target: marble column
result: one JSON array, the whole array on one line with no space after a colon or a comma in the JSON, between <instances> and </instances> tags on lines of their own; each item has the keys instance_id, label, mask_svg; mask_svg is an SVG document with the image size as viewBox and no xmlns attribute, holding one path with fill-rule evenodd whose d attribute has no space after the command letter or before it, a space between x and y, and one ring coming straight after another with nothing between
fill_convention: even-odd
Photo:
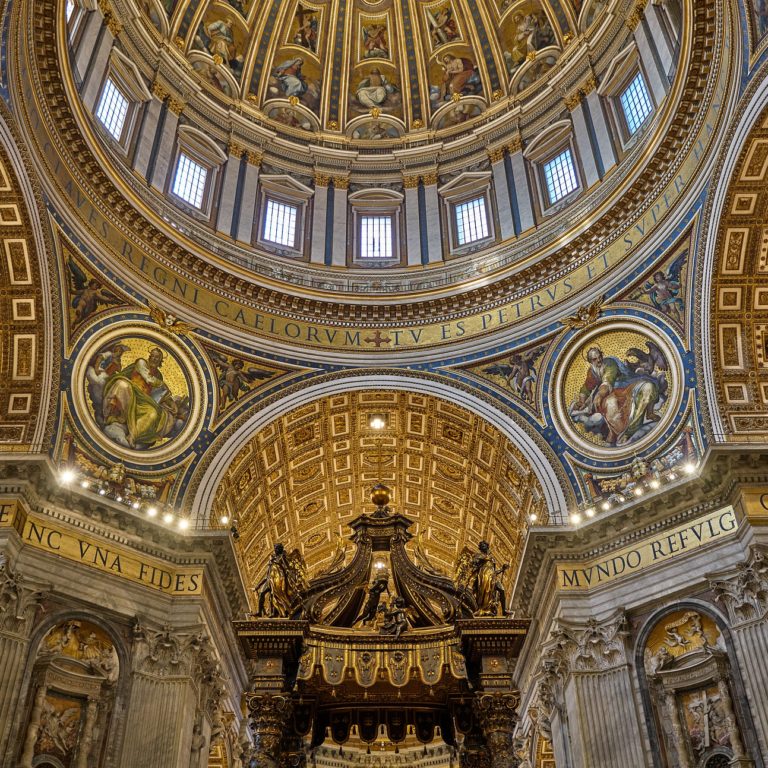
<instances>
[{"instance_id":1,"label":"marble column","mask_svg":"<svg viewBox=\"0 0 768 768\"><path fill-rule=\"evenodd\" d=\"M522 233L534 226L535 222L533 203L522 150L522 143L519 135L508 148L510 164L512 171L515 203L518 214L520 228L518 234Z\"/></svg>"},{"instance_id":2,"label":"marble column","mask_svg":"<svg viewBox=\"0 0 768 768\"><path fill-rule=\"evenodd\" d=\"M419 216L419 176L408 176L403 179L404 195L406 246L408 267L422 264L421 232Z\"/></svg>"},{"instance_id":3,"label":"marble column","mask_svg":"<svg viewBox=\"0 0 768 768\"><path fill-rule=\"evenodd\" d=\"M686 748L686 740L683 733L683 729L677 704L677 699L674 692L670 692L665 696L664 703L665 714L668 719L677 755L679 768L691 768L691 763L689 754Z\"/></svg>"},{"instance_id":4,"label":"marble column","mask_svg":"<svg viewBox=\"0 0 768 768\"><path fill-rule=\"evenodd\" d=\"M168 175L173 156L179 117L184 107L184 102L173 96L169 96L159 139L156 145L156 153L150 179L151 185L161 192L165 192Z\"/></svg>"},{"instance_id":5,"label":"marble column","mask_svg":"<svg viewBox=\"0 0 768 768\"><path fill-rule=\"evenodd\" d=\"M660 104L663 100L669 86L669 81L665 73L660 69L655 52L655 46L647 23L644 23L644 12L642 3L636 5L635 9L630 15L626 23L633 32L648 83L656 104Z\"/></svg>"},{"instance_id":6,"label":"marble column","mask_svg":"<svg viewBox=\"0 0 768 768\"><path fill-rule=\"evenodd\" d=\"M328 201L328 195L330 178L322 174L316 174L314 180L313 211L310 262L317 264L325 264L325 259L327 235L326 236Z\"/></svg>"},{"instance_id":7,"label":"marble column","mask_svg":"<svg viewBox=\"0 0 768 768\"><path fill-rule=\"evenodd\" d=\"M501 148L494 148L488 152L493 175L493 186L499 223L499 235L501 240L506 240L515 236L514 218L505 164L505 150Z\"/></svg>"},{"instance_id":8,"label":"marble column","mask_svg":"<svg viewBox=\"0 0 768 768\"><path fill-rule=\"evenodd\" d=\"M75 764L75 768L88 768L90 754L93 742L94 733L93 732L98 710L98 704L96 700L89 698L87 703L85 719L78 745L77 758Z\"/></svg>"},{"instance_id":9,"label":"marble column","mask_svg":"<svg viewBox=\"0 0 768 768\"><path fill-rule=\"evenodd\" d=\"M438 178L436 173L424 175L422 179L424 202L424 218L426 225L427 263L435 263L443 260L443 241L440 220L440 202L437 187Z\"/></svg>"},{"instance_id":10,"label":"marble column","mask_svg":"<svg viewBox=\"0 0 768 768\"><path fill-rule=\"evenodd\" d=\"M501 693L497 692L480 695L474 702L476 713L480 722L490 756L490 768L514 768L517 762L514 753L514 731L517 720L517 711L520 700L518 693Z\"/></svg>"},{"instance_id":11,"label":"marble column","mask_svg":"<svg viewBox=\"0 0 768 768\"><path fill-rule=\"evenodd\" d=\"M281 756L281 746L286 735L286 729L292 710L292 702L289 696L264 693L262 694L247 694L246 699L249 720L254 739L254 745L251 759L258 768L265 768L277 764Z\"/></svg>"},{"instance_id":12,"label":"marble column","mask_svg":"<svg viewBox=\"0 0 768 768\"><path fill-rule=\"evenodd\" d=\"M333 221L332 266L344 267L347 263L347 236L348 216L347 195L349 183L348 177L334 177L333 182L334 191L333 204Z\"/></svg>"},{"instance_id":13,"label":"marble column","mask_svg":"<svg viewBox=\"0 0 768 768\"><path fill-rule=\"evenodd\" d=\"M248 151L246 155L247 162L240 194L240 204L235 236L237 240L248 243L252 241L260 168L263 156L260 152Z\"/></svg>"},{"instance_id":14,"label":"marble column","mask_svg":"<svg viewBox=\"0 0 768 768\"><path fill-rule=\"evenodd\" d=\"M155 82L152 88L152 98L145 104L144 113L140 125L133 161L133 168L141 176L147 180L149 172L150 161L160 120L164 107L164 101L169 95L168 91L159 83Z\"/></svg>"},{"instance_id":15,"label":"marble column","mask_svg":"<svg viewBox=\"0 0 768 768\"><path fill-rule=\"evenodd\" d=\"M220 189L216 222L216 230L228 237L232 235L233 225L233 218L237 208L236 199L241 168L241 159L245 152L245 148L231 141L228 147L227 160L223 169L223 178Z\"/></svg>"}]
</instances>

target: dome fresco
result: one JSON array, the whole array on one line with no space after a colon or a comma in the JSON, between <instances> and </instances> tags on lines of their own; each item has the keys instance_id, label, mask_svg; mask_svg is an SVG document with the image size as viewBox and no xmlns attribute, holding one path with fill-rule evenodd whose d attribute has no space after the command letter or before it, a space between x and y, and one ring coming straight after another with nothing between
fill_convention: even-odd
<instances>
[{"instance_id":1,"label":"dome fresco","mask_svg":"<svg viewBox=\"0 0 768 768\"><path fill-rule=\"evenodd\" d=\"M536 1L471 0L396 0L327 2L298 0L282 3L251 0L140 0L141 16L149 28L171 42L183 53L204 89L215 98L243 103L248 115L269 126L308 141L317 130L343 133L355 141L397 142L405 132L460 133L540 81L557 64L566 45L579 34L579 24L591 25L607 3L596 0L589 4L571 0Z\"/></svg>"}]
</instances>

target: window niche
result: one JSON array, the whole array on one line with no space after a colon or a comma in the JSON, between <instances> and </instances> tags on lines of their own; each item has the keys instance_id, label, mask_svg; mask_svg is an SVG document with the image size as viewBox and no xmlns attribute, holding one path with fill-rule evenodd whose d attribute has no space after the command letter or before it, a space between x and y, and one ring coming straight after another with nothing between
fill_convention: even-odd
<instances>
[{"instance_id":1,"label":"window niche","mask_svg":"<svg viewBox=\"0 0 768 768\"><path fill-rule=\"evenodd\" d=\"M403 194L394 190L382 189L363 189L349 194L347 200L350 207L350 226L352 238L352 260L354 266L376 267L401 265L402 261L401 236Z\"/></svg>"},{"instance_id":2,"label":"window niche","mask_svg":"<svg viewBox=\"0 0 768 768\"><path fill-rule=\"evenodd\" d=\"M286 257L299 258L306 256L306 239L309 205L314 193L312 189L288 175L271 175L261 174L259 180L258 207L256 221L256 241L267 250Z\"/></svg>"},{"instance_id":3,"label":"window niche","mask_svg":"<svg viewBox=\"0 0 768 768\"><path fill-rule=\"evenodd\" d=\"M570 120L562 120L555 123L537 135L524 150L523 156L529 164L534 183L539 209L544 216L556 213L572 201L582 190L582 176L574 141L573 126Z\"/></svg>"},{"instance_id":4,"label":"window niche","mask_svg":"<svg viewBox=\"0 0 768 768\"><path fill-rule=\"evenodd\" d=\"M456 256L470 253L485 247L496 239L495 217L493 213L491 189L492 175L490 171L463 172L438 189L443 208L444 230L448 232L449 253Z\"/></svg>"},{"instance_id":5,"label":"window niche","mask_svg":"<svg viewBox=\"0 0 768 768\"><path fill-rule=\"evenodd\" d=\"M210 220L213 214L213 203L219 179L221 167L228 158L218 145L202 132L188 125L178 127L176 149L172 170L168 182L167 192L177 205L195 217Z\"/></svg>"},{"instance_id":6,"label":"window niche","mask_svg":"<svg viewBox=\"0 0 768 768\"><path fill-rule=\"evenodd\" d=\"M138 117L145 103L151 99L151 94L135 64L114 46L110 53L110 57L94 109L96 124L106 139L122 154L127 156L133 143L139 121Z\"/></svg>"},{"instance_id":7,"label":"window niche","mask_svg":"<svg viewBox=\"0 0 768 768\"><path fill-rule=\"evenodd\" d=\"M645 132L651 121L656 108L642 65L636 44L633 40L620 54L613 59L598 88L598 93L609 107L609 118L615 136L621 148L625 154Z\"/></svg>"}]
</instances>

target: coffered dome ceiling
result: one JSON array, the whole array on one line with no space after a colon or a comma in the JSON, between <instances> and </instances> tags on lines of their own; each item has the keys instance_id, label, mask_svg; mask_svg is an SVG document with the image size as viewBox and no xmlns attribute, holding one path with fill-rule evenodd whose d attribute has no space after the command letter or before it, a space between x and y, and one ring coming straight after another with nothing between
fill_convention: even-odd
<instances>
[{"instance_id":1,"label":"coffered dome ceiling","mask_svg":"<svg viewBox=\"0 0 768 768\"><path fill-rule=\"evenodd\" d=\"M371 486L380 480L393 489L393 508L415 520L414 530L434 565L450 573L461 549L487 539L503 562L517 563L531 513L543 524L546 512L541 486L522 452L497 429L469 411L432 396L382 391L361 391L328 397L301 407L277 419L254 435L232 461L216 493L211 522L215 528L223 515L237 522L240 536L237 549L247 582L257 582L276 541L300 548L311 573L328 564L341 540L350 536L349 523L360 514L374 511L369 499ZM380 434L368 426L372 415L384 416L387 426Z\"/></svg>"},{"instance_id":2,"label":"coffered dome ceiling","mask_svg":"<svg viewBox=\"0 0 768 768\"><path fill-rule=\"evenodd\" d=\"M558 62L567 44L596 21L606 1L556 0L544 3L533 0L295 0L279 3L263 0L140 0L142 15L153 36L171 40L186 59L203 88L217 100L244 102L248 115L281 132L309 142L318 130L340 133L355 143L397 142L407 131L453 135L508 109L510 103L535 87Z\"/></svg>"}]
</instances>

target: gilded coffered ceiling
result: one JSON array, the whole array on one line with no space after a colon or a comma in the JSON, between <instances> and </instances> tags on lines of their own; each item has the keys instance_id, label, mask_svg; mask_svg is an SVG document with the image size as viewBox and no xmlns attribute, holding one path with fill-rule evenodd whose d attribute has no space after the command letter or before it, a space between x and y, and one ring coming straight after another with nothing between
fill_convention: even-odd
<instances>
[{"instance_id":1,"label":"gilded coffered ceiling","mask_svg":"<svg viewBox=\"0 0 768 768\"><path fill-rule=\"evenodd\" d=\"M762 439L768 426L766 407L768 403L768 229L766 222L768 211L768 112L763 112L744 144L729 187L719 228L711 300L713 316L710 342L724 437L729 440Z\"/></svg>"},{"instance_id":2,"label":"gilded coffered ceiling","mask_svg":"<svg viewBox=\"0 0 768 768\"><path fill-rule=\"evenodd\" d=\"M462 547L487 539L502 562L517 563L529 517L533 513L544 523L545 510L539 483L519 449L495 428L467 410L434 397L400 392L361 391L326 397L284 415L253 436L231 464L218 489L212 511L213 526L223 514L236 521L240 536L237 547L247 583L255 584L276 541L301 550L311 573L323 569L335 552L341 536L349 536L348 524L359 514L374 510L368 499L371 486L380 479L394 490L393 507L416 521L413 531L421 535L422 545L435 566L450 572ZM368 425L372 415L383 415L388 427L378 433Z\"/></svg>"}]
</instances>

